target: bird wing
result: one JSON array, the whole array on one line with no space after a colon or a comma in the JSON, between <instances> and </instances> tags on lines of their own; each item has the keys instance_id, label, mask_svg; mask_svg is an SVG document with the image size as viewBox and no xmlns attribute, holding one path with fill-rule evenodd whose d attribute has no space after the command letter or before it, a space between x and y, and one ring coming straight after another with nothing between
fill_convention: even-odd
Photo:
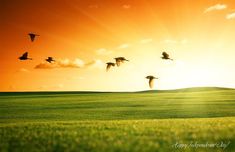
<instances>
[{"instance_id":1,"label":"bird wing","mask_svg":"<svg viewBox=\"0 0 235 152\"><path fill-rule=\"evenodd\" d=\"M162 54L165 58L169 58L169 55L165 52L162 53Z\"/></svg>"},{"instance_id":2,"label":"bird wing","mask_svg":"<svg viewBox=\"0 0 235 152\"><path fill-rule=\"evenodd\" d=\"M27 58L28 56L28 52L25 52L22 56L23 58Z\"/></svg>"},{"instance_id":3,"label":"bird wing","mask_svg":"<svg viewBox=\"0 0 235 152\"><path fill-rule=\"evenodd\" d=\"M124 57L119 57L119 58L122 62L126 61L130 61L128 60Z\"/></svg>"},{"instance_id":4,"label":"bird wing","mask_svg":"<svg viewBox=\"0 0 235 152\"><path fill-rule=\"evenodd\" d=\"M112 65L111 64L107 64L106 69L107 72L111 67Z\"/></svg>"},{"instance_id":5,"label":"bird wing","mask_svg":"<svg viewBox=\"0 0 235 152\"><path fill-rule=\"evenodd\" d=\"M45 60L50 63L52 62L52 60L48 59Z\"/></svg>"},{"instance_id":6,"label":"bird wing","mask_svg":"<svg viewBox=\"0 0 235 152\"><path fill-rule=\"evenodd\" d=\"M33 43L34 40L36 35L34 34L29 34L30 38Z\"/></svg>"},{"instance_id":7,"label":"bird wing","mask_svg":"<svg viewBox=\"0 0 235 152\"><path fill-rule=\"evenodd\" d=\"M125 57L121 58L124 60L122 61L130 61L125 58Z\"/></svg>"},{"instance_id":8,"label":"bird wing","mask_svg":"<svg viewBox=\"0 0 235 152\"><path fill-rule=\"evenodd\" d=\"M154 84L154 79L149 79L149 87L152 88L153 88Z\"/></svg>"},{"instance_id":9,"label":"bird wing","mask_svg":"<svg viewBox=\"0 0 235 152\"><path fill-rule=\"evenodd\" d=\"M52 57L48 57L49 60L53 60L53 58Z\"/></svg>"}]
</instances>

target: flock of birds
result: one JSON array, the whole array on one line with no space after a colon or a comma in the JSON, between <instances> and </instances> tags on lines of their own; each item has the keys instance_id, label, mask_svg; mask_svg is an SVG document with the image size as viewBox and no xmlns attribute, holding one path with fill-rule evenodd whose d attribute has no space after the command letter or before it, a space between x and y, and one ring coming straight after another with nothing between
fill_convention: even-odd
<instances>
[{"instance_id":1,"label":"flock of birds","mask_svg":"<svg viewBox=\"0 0 235 152\"><path fill-rule=\"evenodd\" d=\"M109 71L110 68L115 66L116 65L118 67L123 63L126 61L130 61L128 60L124 57L115 57L117 58L113 58L115 59L115 63L113 62L107 62L106 71ZM158 79L158 78L151 75L146 76L146 79L149 79L149 87L152 88L153 88L154 84L154 79ZM21 56L20 55L19 60L31 60L33 59L28 57L28 52L26 52ZM164 52L162 52L162 56L161 58L165 60L171 60L173 61L172 57L171 59L168 53ZM34 33L30 33L27 35L31 38L30 39L32 43L34 41L36 37L41 36L39 35ZM57 61L52 58L54 57L49 57L44 60L51 64L52 63Z\"/></svg>"},{"instance_id":2,"label":"flock of birds","mask_svg":"<svg viewBox=\"0 0 235 152\"><path fill-rule=\"evenodd\" d=\"M119 68L120 65L126 61L130 61L128 60L124 57L117 57L115 58L114 58L116 62L116 63L111 62L107 62L106 71L109 71L110 68L115 66L116 64ZM146 75L146 79L149 79L149 87L152 89L154 86L154 79L158 79L158 78L151 75L147 76ZM162 52L162 56L161 58L165 60L171 60L173 61L172 57L171 59L168 53L164 52Z\"/></svg>"},{"instance_id":3,"label":"flock of birds","mask_svg":"<svg viewBox=\"0 0 235 152\"><path fill-rule=\"evenodd\" d=\"M19 60L31 60L33 59L28 57L28 52L26 52L21 56L20 55ZM34 41L36 37L41 36L39 35L34 33L30 33L28 34L32 43ZM46 59L44 60L50 63L54 62L56 61L52 58L54 57L49 57Z\"/></svg>"}]
</instances>

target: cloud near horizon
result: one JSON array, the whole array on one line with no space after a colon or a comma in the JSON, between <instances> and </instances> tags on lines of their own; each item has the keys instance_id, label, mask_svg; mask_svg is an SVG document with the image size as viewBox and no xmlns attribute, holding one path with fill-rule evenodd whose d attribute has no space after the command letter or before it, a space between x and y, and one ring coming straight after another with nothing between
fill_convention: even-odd
<instances>
[{"instance_id":1,"label":"cloud near horizon","mask_svg":"<svg viewBox=\"0 0 235 152\"><path fill-rule=\"evenodd\" d=\"M178 41L170 39L166 39L162 41L162 43L169 44L174 44L178 43Z\"/></svg>"},{"instance_id":2,"label":"cloud near horizon","mask_svg":"<svg viewBox=\"0 0 235 152\"><path fill-rule=\"evenodd\" d=\"M127 9L131 8L131 5L127 4L125 4L121 6L123 7L121 8Z\"/></svg>"},{"instance_id":3,"label":"cloud near horizon","mask_svg":"<svg viewBox=\"0 0 235 152\"><path fill-rule=\"evenodd\" d=\"M164 40L160 43L171 44L182 44L183 45L188 43L188 39L176 40L170 39L166 39Z\"/></svg>"},{"instance_id":4,"label":"cloud near horizon","mask_svg":"<svg viewBox=\"0 0 235 152\"><path fill-rule=\"evenodd\" d=\"M227 8L227 5L223 4L218 4L211 6L205 9L204 13L206 13L217 10L223 10Z\"/></svg>"},{"instance_id":5,"label":"cloud near horizon","mask_svg":"<svg viewBox=\"0 0 235 152\"><path fill-rule=\"evenodd\" d=\"M101 55L109 55L113 53L113 52L104 48L99 48L101 49L96 50L96 54Z\"/></svg>"},{"instance_id":6,"label":"cloud near horizon","mask_svg":"<svg viewBox=\"0 0 235 152\"><path fill-rule=\"evenodd\" d=\"M153 41L154 40L150 38L148 39L143 39L139 42L142 44L146 44L149 43Z\"/></svg>"},{"instance_id":7,"label":"cloud near horizon","mask_svg":"<svg viewBox=\"0 0 235 152\"><path fill-rule=\"evenodd\" d=\"M130 47L130 45L126 43L122 44L117 48L121 49L124 49Z\"/></svg>"},{"instance_id":8,"label":"cloud near horizon","mask_svg":"<svg viewBox=\"0 0 235 152\"><path fill-rule=\"evenodd\" d=\"M20 68L20 69L16 71L18 72L22 72L26 73L31 72L27 69L25 68Z\"/></svg>"},{"instance_id":9,"label":"cloud near horizon","mask_svg":"<svg viewBox=\"0 0 235 152\"><path fill-rule=\"evenodd\" d=\"M226 19L235 19L235 12L231 13L226 15Z\"/></svg>"},{"instance_id":10,"label":"cloud near horizon","mask_svg":"<svg viewBox=\"0 0 235 152\"><path fill-rule=\"evenodd\" d=\"M95 60L94 60L85 64L85 67L92 68L105 69L103 68L107 66L106 65L102 60L98 59L97 59Z\"/></svg>"},{"instance_id":11,"label":"cloud near horizon","mask_svg":"<svg viewBox=\"0 0 235 152\"><path fill-rule=\"evenodd\" d=\"M74 59L76 60L62 59L58 60L55 62L50 63L46 62L43 62L35 66L35 69L47 69L64 68L83 68L93 66L98 63L96 62L101 60L96 60L86 63L82 60L78 58Z\"/></svg>"}]
</instances>

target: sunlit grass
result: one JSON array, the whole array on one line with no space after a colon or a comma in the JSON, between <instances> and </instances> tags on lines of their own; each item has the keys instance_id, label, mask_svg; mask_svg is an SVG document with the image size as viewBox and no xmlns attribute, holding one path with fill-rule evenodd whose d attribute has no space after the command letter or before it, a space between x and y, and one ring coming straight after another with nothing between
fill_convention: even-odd
<instances>
[{"instance_id":1,"label":"sunlit grass","mask_svg":"<svg viewBox=\"0 0 235 152\"><path fill-rule=\"evenodd\" d=\"M138 120L123 120L101 121L74 121L44 122L36 123L34 122L24 123L2 124L0 128L0 145L2 151L10 151L20 149L20 151L98 151L166 151L183 150L174 146L177 143L189 144L190 142L209 143L217 143L222 142L226 143L231 142L226 148L226 150L230 151L235 148L234 146L235 138L235 117L229 118L204 118L186 119ZM224 148L218 148L197 148L197 150L204 151L220 151ZM190 147L185 150L192 151L196 149Z\"/></svg>"},{"instance_id":2,"label":"sunlit grass","mask_svg":"<svg viewBox=\"0 0 235 152\"><path fill-rule=\"evenodd\" d=\"M225 150L232 151L235 149L235 90L230 89L210 88L196 88L174 91L160 91L129 93L90 93L68 92L40 93L0 93L0 151L142 151L182 151L182 149L173 147L175 143L190 144L190 142L206 143L231 142ZM200 148L199 151L225 151L220 148ZM196 151L199 149L191 148L186 148L185 151Z\"/></svg>"}]
</instances>

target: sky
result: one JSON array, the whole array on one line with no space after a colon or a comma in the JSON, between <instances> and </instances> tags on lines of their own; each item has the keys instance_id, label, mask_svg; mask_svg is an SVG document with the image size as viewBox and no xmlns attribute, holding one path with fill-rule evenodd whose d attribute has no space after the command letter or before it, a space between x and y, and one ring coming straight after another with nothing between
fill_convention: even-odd
<instances>
[{"instance_id":1,"label":"sky","mask_svg":"<svg viewBox=\"0 0 235 152\"><path fill-rule=\"evenodd\" d=\"M0 51L1 55L0 66L0 91L137 91L149 89L147 75L152 75L159 78L154 83L154 89L174 89L178 88L211 86L235 88L235 29L235 0L229 0L135 0L39 0L0 0ZM123 63L120 67L113 67L106 73L106 62L114 62L114 58L122 56L131 61ZM33 60L21 61L17 58L27 51ZM161 54L164 50L175 60L161 60ZM31 32L40 34L32 43L27 34ZM54 57L55 63L49 64L44 60L50 56Z\"/></svg>"}]
</instances>

